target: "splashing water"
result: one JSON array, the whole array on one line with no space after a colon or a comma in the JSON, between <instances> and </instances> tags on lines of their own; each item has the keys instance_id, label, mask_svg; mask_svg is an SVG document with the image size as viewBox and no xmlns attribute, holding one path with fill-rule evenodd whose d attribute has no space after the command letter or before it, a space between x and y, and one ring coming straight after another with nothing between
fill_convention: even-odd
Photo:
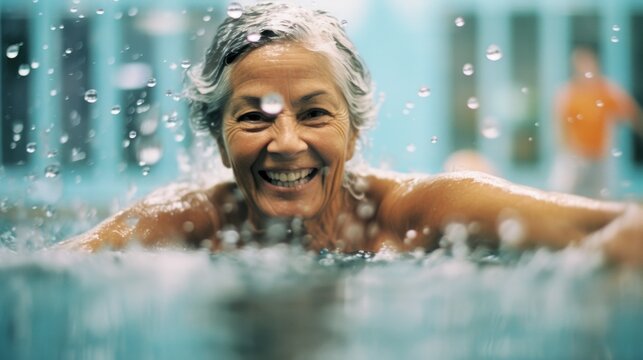
<instances>
[{"instance_id":1,"label":"splashing water","mask_svg":"<svg viewBox=\"0 0 643 360\"><path fill-rule=\"evenodd\" d=\"M6 52L6 57L10 59L16 58L18 56L20 48L23 44L24 43L16 43L18 44L13 44L7 47Z\"/></svg>"},{"instance_id":2,"label":"splashing water","mask_svg":"<svg viewBox=\"0 0 643 360\"><path fill-rule=\"evenodd\" d=\"M279 113L283 110L284 103L284 99L281 95L277 93L272 92L265 95L261 98L261 109L266 113L271 115L275 115Z\"/></svg>"},{"instance_id":3,"label":"splashing water","mask_svg":"<svg viewBox=\"0 0 643 360\"><path fill-rule=\"evenodd\" d=\"M86 91L84 95L84 100L89 103L96 103L97 99L98 101L97 91L94 89L90 89Z\"/></svg>"},{"instance_id":4,"label":"splashing water","mask_svg":"<svg viewBox=\"0 0 643 360\"><path fill-rule=\"evenodd\" d=\"M467 63L463 65L462 72L465 76L470 76L474 74L474 68L472 64L468 63Z\"/></svg>"},{"instance_id":5,"label":"splashing water","mask_svg":"<svg viewBox=\"0 0 643 360\"><path fill-rule=\"evenodd\" d=\"M230 3L227 9L227 15L233 19L237 19L241 17L243 13L243 9L242 5L236 2L232 2L234 3Z\"/></svg>"},{"instance_id":6,"label":"splashing water","mask_svg":"<svg viewBox=\"0 0 643 360\"><path fill-rule=\"evenodd\" d=\"M492 44L487 47L486 54L486 58L489 60L493 61L497 61L501 59L503 55L499 46L495 44Z\"/></svg>"},{"instance_id":7,"label":"splashing water","mask_svg":"<svg viewBox=\"0 0 643 360\"><path fill-rule=\"evenodd\" d=\"M477 98L475 97L471 97L467 99L467 104L466 104L468 108L474 110L479 108L479 103Z\"/></svg>"},{"instance_id":8,"label":"splashing water","mask_svg":"<svg viewBox=\"0 0 643 360\"><path fill-rule=\"evenodd\" d=\"M24 77L30 74L31 70L31 66L28 64L21 64L18 69L18 73L19 75Z\"/></svg>"},{"instance_id":9,"label":"splashing water","mask_svg":"<svg viewBox=\"0 0 643 360\"><path fill-rule=\"evenodd\" d=\"M422 86L418 91L418 96L424 98L430 96L431 92L430 88L429 88L426 86Z\"/></svg>"}]
</instances>

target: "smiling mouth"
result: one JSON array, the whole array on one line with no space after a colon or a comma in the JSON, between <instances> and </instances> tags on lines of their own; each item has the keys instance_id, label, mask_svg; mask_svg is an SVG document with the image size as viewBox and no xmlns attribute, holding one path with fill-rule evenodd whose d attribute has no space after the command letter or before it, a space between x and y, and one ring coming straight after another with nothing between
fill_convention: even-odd
<instances>
[{"instance_id":1,"label":"smiling mouth","mask_svg":"<svg viewBox=\"0 0 643 360\"><path fill-rule=\"evenodd\" d=\"M258 172L261 178L275 186L291 188L303 185L307 183L318 173L318 169L314 168L308 168L310 169L305 169L289 171L272 171L262 170Z\"/></svg>"}]
</instances>

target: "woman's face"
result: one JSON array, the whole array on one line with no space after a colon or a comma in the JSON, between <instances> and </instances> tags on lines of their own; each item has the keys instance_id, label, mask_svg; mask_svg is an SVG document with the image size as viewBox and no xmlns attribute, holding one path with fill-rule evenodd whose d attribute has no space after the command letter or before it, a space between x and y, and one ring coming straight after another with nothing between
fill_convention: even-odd
<instances>
[{"instance_id":1,"label":"woman's face","mask_svg":"<svg viewBox=\"0 0 643 360\"><path fill-rule=\"evenodd\" d=\"M333 201L337 201L340 192L345 163L352 155L356 136L349 123L349 112L344 98L332 75L330 65L324 56L294 43L274 43L253 50L234 65L231 71L231 96L225 108L222 133L222 140L219 144L225 165L232 168L237 182L249 204L251 219L258 220L266 217L301 217L307 219L320 215ZM277 114L269 114L262 110L261 98L269 94L277 94L283 98L283 108Z\"/></svg>"}]
</instances>

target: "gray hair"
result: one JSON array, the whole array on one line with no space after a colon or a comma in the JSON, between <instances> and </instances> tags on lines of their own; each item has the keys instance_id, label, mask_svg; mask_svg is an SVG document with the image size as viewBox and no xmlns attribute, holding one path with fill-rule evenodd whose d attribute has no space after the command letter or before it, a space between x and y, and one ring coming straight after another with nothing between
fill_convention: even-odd
<instances>
[{"instance_id":1,"label":"gray hair","mask_svg":"<svg viewBox=\"0 0 643 360\"><path fill-rule=\"evenodd\" d=\"M324 55L329 61L337 83L343 94L348 106L352 128L357 131L370 127L376 117L376 108L373 97L373 85L367 68L338 20L323 11L306 9L296 5L281 3L259 3L243 9L243 15L238 18L227 17L219 27L211 45L206 52L203 62L188 71L188 82L185 93L190 103L190 118L196 131L208 130L218 140L221 135L223 110L231 93L230 74L230 65L252 50L274 41L287 41L296 42L312 51L316 51Z\"/></svg>"}]
</instances>

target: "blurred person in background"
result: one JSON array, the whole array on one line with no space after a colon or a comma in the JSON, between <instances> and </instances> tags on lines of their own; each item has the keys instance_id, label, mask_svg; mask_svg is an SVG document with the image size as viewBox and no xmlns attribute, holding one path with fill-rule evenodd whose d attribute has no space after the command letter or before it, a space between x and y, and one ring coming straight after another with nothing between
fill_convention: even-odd
<instances>
[{"instance_id":1,"label":"blurred person in background","mask_svg":"<svg viewBox=\"0 0 643 360\"><path fill-rule=\"evenodd\" d=\"M602 191L607 188L609 180L608 158L613 147L611 143L613 126L619 121L628 120L636 132L643 138L643 120L640 109L633 98L620 87L606 78L601 74L599 62L594 51L586 47L578 47L573 52L571 58L572 78L558 93L555 100L555 118L559 148L550 180L552 190L592 197L600 197Z\"/></svg>"}]
</instances>

